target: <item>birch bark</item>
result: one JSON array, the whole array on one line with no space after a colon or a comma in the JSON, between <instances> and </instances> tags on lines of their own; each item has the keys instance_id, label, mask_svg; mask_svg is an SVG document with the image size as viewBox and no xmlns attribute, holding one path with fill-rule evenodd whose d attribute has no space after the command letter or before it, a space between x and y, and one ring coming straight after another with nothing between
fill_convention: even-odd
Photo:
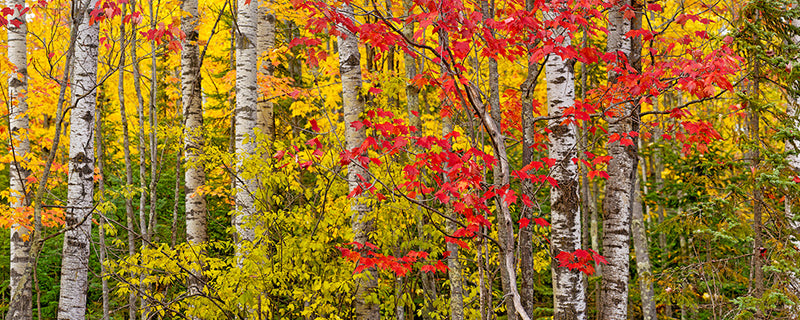
<instances>
[{"instance_id":1,"label":"birch bark","mask_svg":"<svg viewBox=\"0 0 800 320\"><path fill-rule=\"evenodd\" d=\"M549 157L557 162L550 172L557 183L557 187L551 187L550 203L551 207L551 253L554 257L563 252L574 252L581 248L581 218L578 193L578 165L571 160L577 157L578 128L576 122L562 119L564 108L573 106L575 97L575 84L572 63L565 60L559 54L549 54L545 64L545 75L547 80L548 114L560 118L549 121L548 126L550 130L549 137L550 142ZM554 304L554 319L586 319L585 289L583 285L582 273L578 269L572 270L560 266L555 258L552 262L552 269ZM566 47L571 45L571 33L563 27L558 27L554 29L553 39L563 37L562 42L555 45ZM568 9L564 4L551 5L550 10L543 13L545 20L550 21L558 19L560 13Z\"/></svg>"},{"instance_id":2,"label":"birch bark","mask_svg":"<svg viewBox=\"0 0 800 320\"><path fill-rule=\"evenodd\" d=\"M257 45L259 40L258 35L258 1L239 0L237 7L237 24L238 28L236 52L236 139L235 143L236 151L236 169L239 182L236 189L236 208L237 212L234 218L234 225L238 234L237 254L240 258L242 254L242 242L253 242L255 235L251 220L255 213L254 200L254 195L258 186L255 178L245 174L245 159L253 154L255 147L254 129L256 125L258 113L258 92L257 87L258 58Z\"/></svg>"},{"instance_id":3,"label":"birch bark","mask_svg":"<svg viewBox=\"0 0 800 320\"><path fill-rule=\"evenodd\" d=\"M342 85L346 148L351 150L360 146L367 137L363 127L357 129L349 124L362 119L361 115L364 109L364 97L362 93L361 59L359 51L357 35L345 26L340 24L336 26L342 35L337 40L339 47L339 67ZM357 288L355 299L355 311L357 320L380 320L380 309L378 304L371 302L369 296L375 294L378 272L370 267L356 278ZM374 223L370 214L371 209L365 196L359 195L352 198L352 214L351 221L354 234L354 242L365 244L368 240ZM348 166L347 178L350 192L354 191L361 182L361 177L368 179L369 175L365 168L353 160ZM344 4L339 10L345 18L355 21L354 9L348 4Z\"/></svg>"},{"instance_id":4,"label":"birch bark","mask_svg":"<svg viewBox=\"0 0 800 320\"><path fill-rule=\"evenodd\" d=\"M621 139L607 144L608 155L612 156L607 169L609 177L606 186L606 196L604 200L603 239L603 254L608 262L603 268L603 278L601 282L601 307L599 320L623 320L627 318L629 272L631 201L633 193L633 181L635 173L636 154L635 145L622 146ZM624 58L629 56L632 49L631 39L625 36L631 29L631 20L625 17L623 7L631 5L631 0L622 0L609 10L609 18L607 52L619 54L616 67L624 67ZM609 134L627 135L634 128L630 115L634 107L628 103L624 103L611 112L615 113L609 120ZM619 76L611 66L608 75L608 84L614 84Z\"/></svg>"},{"instance_id":5,"label":"birch bark","mask_svg":"<svg viewBox=\"0 0 800 320\"><path fill-rule=\"evenodd\" d=\"M275 27L276 19L271 6L271 0L259 0L258 12L256 16L257 20L257 32L258 36L257 47L257 54L263 57L259 70L264 76L272 76L273 67L269 58L269 52L274 48L275 42ZM257 126L261 131L261 133L266 135L271 139L275 139L274 108L273 102L265 97L261 97L258 101L257 114Z\"/></svg>"},{"instance_id":6,"label":"birch bark","mask_svg":"<svg viewBox=\"0 0 800 320\"><path fill-rule=\"evenodd\" d=\"M202 159L205 143L203 135L203 115L201 94L199 49L197 41L199 36L198 27L198 0L183 0L182 5L181 29L187 35L182 43L183 49L181 53L181 84L184 126L184 154L186 167L184 171L185 187L186 232L187 242L192 245L197 245L207 241L207 212L205 196L198 189L205 184L205 164ZM191 295L197 295L202 293L203 289L201 266L194 266L193 274L189 276L187 292Z\"/></svg>"},{"instance_id":7,"label":"birch bark","mask_svg":"<svg viewBox=\"0 0 800 320\"><path fill-rule=\"evenodd\" d=\"M91 231L91 215L93 210L94 180L94 116L96 105L96 93L99 35L98 24L89 24L90 19L89 10L95 6L96 0L84 0L74 2L73 19L79 21L76 40L75 55L72 89L72 100L73 108L70 114L70 129L68 199L65 219L67 230L64 237L58 312L57 319L85 319L86 314Z\"/></svg>"},{"instance_id":8,"label":"birch bark","mask_svg":"<svg viewBox=\"0 0 800 320\"><path fill-rule=\"evenodd\" d=\"M16 26L12 23L7 24L8 60L16 71L10 73L9 82L9 122L11 134L11 144L13 155L9 170L11 191L14 198L9 203L12 211L30 205L29 193L26 189L26 180L31 175L25 164L25 159L30 151L30 144L28 136L29 120L27 113L27 90L28 86L27 57L27 27L26 14L21 14L15 6L25 6L25 0L10 0L6 2L8 7L13 9L13 14L8 18L21 22ZM31 278L24 275L31 273L29 264L31 260L30 252L31 246L31 240L24 241L22 237L30 237L29 227L16 222L11 227L10 238L10 265L9 272L11 297L7 317L20 320L32 319L32 293Z\"/></svg>"}]
</instances>

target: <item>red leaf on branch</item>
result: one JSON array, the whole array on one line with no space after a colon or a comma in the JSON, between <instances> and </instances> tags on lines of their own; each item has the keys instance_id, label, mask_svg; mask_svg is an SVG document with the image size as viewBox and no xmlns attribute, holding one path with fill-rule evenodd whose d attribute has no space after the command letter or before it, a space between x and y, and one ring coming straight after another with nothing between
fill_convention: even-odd
<instances>
[{"instance_id":1,"label":"red leaf on branch","mask_svg":"<svg viewBox=\"0 0 800 320\"><path fill-rule=\"evenodd\" d=\"M521 218L518 223L519 223L519 228L522 229L528 226L530 222L530 219L526 218Z\"/></svg>"}]
</instances>

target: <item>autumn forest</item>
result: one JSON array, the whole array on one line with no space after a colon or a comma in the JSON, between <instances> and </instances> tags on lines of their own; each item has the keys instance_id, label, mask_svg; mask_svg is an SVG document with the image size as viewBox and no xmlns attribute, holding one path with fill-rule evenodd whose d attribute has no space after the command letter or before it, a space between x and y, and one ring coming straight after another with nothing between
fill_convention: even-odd
<instances>
[{"instance_id":1,"label":"autumn forest","mask_svg":"<svg viewBox=\"0 0 800 320\"><path fill-rule=\"evenodd\" d=\"M800 213L800 97L800 16L800 2L789 0L6 0L0 3L0 232L0 313L7 319L260 319L451 320L800 319Z\"/></svg>"}]
</instances>

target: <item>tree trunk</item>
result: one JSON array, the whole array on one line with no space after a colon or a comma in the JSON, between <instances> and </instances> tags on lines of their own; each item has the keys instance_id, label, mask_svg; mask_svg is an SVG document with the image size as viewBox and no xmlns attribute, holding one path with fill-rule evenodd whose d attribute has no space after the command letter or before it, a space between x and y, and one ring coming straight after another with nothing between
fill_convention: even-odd
<instances>
[{"instance_id":1,"label":"tree trunk","mask_svg":"<svg viewBox=\"0 0 800 320\"><path fill-rule=\"evenodd\" d=\"M419 89L413 84L412 80L416 75L416 59L409 53L404 51L403 55L406 80L406 88L405 88L407 107L408 119L409 126L412 126L418 130L411 133L414 136L419 136L421 128L421 123L419 103ZM414 31L414 27L413 22L408 22L403 27L402 31L405 36L410 39L413 35ZM413 0L403 0L403 10L407 15L412 13ZM404 305L400 304L397 306L398 320L401 320L400 314L405 315ZM418 212L422 212L422 208L418 208Z\"/></svg>"},{"instance_id":2,"label":"tree trunk","mask_svg":"<svg viewBox=\"0 0 800 320\"><path fill-rule=\"evenodd\" d=\"M186 167L184 172L185 186L186 236L189 245L198 245L207 241L207 212L205 196L198 189L205 184L205 164L202 158L204 153L203 116L201 94L199 49L197 41L199 36L198 27L198 0L183 0L181 9L183 13L181 20L181 27L186 36L182 43L183 49L181 53L181 84L184 126L184 156ZM197 261L188 280L187 290L190 295L198 295L203 293L203 281L200 262Z\"/></svg>"},{"instance_id":3,"label":"tree trunk","mask_svg":"<svg viewBox=\"0 0 800 320\"><path fill-rule=\"evenodd\" d=\"M362 127L357 129L349 124L362 119L361 115L364 109L364 98L361 92L362 83L359 48L357 35L345 26L340 24L336 26L342 35L338 37L339 51L339 67L342 85L346 148L352 150L359 147L366 138L366 130ZM378 304L368 301L368 296L376 293L378 272L373 268L369 268L356 277L357 289L355 299L355 311L357 320L375 320L380 319L380 309ZM354 241L362 245L367 242L374 223L370 215L371 208L365 195L357 195L352 197L352 216L351 220L354 237ZM358 188L362 178L369 179L368 171L356 161L352 161L348 166L347 178L350 192ZM339 10L346 19L355 20L353 9L349 4L344 4Z\"/></svg>"},{"instance_id":4,"label":"tree trunk","mask_svg":"<svg viewBox=\"0 0 800 320\"><path fill-rule=\"evenodd\" d=\"M522 166L525 167L534 161L535 128L533 104L534 91L540 72L540 67L538 63L530 62L531 56L530 52L534 48L530 45L528 57L529 62L526 79L520 87L521 95L522 141ZM535 274L533 254L533 225L519 229L519 247L521 282L520 297L524 311L531 317L535 302ZM536 196L536 188L534 182L529 179L521 181L523 196L527 196L532 202ZM533 213L535 208L522 205L521 217L533 221ZM535 6L534 0L526 0L526 10L533 10Z\"/></svg>"},{"instance_id":5,"label":"tree trunk","mask_svg":"<svg viewBox=\"0 0 800 320\"><path fill-rule=\"evenodd\" d=\"M27 27L26 14L21 14L15 6L25 6L25 0L8 0L6 5L14 10L9 19L21 22L17 27L10 22L7 26L8 60L16 72L10 72L9 83L9 123L11 134L11 141L12 161L9 168L11 195L8 200L12 212L31 204L26 184L28 178L31 174L27 167L25 159L30 151L30 142L28 136L29 122L27 102L28 79L27 64ZM22 237L29 237L30 220L23 223L17 222L12 225L10 233L10 263L9 272L11 295L7 317L20 320L32 319L32 291L31 278L27 275L30 271L30 261L31 238L26 241Z\"/></svg>"},{"instance_id":6,"label":"tree trunk","mask_svg":"<svg viewBox=\"0 0 800 320\"><path fill-rule=\"evenodd\" d=\"M102 319L109 319L110 315L109 302L109 290L108 279L105 264L107 257L105 234L105 226L108 222L104 212L98 211L100 216L98 220L99 228L98 233L99 239L99 246L98 250L99 256L100 271L102 294ZM98 171L98 190L100 194L99 198L101 202L105 202L105 193L104 156L103 134L102 130L103 126L103 107L105 103L105 92L101 91L98 95L98 105L96 115L96 139L97 155L96 164Z\"/></svg>"},{"instance_id":7,"label":"tree trunk","mask_svg":"<svg viewBox=\"0 0 800 320\"><path fill-rule=\"evenodd\" d=\"M559 54L550 54L546 60L545 73L547 81L548 107L548 115L560 117L548 122L550 146L549 157L557 162L551 169L551 175L557 182L557 187L551 187L550 201L551 205L551 253L553 258L562 252L572 253L581 248L581 218L578 191L578 165L571 160L577 157L578 128L575 122L562 123L563 109L574 105L575 93L574 77L571 62L565 61ZM586 306L582 275L578 269L571 270L565 267L559 267L559 261L554 259L552 263L554 306L554 320L586 319ZM566 47L571 45L571 34L567 29L559 27L554 30L554 37L563 37L563 41L557 45ZM561 5L551 7L549 11L543 13L545 20L554 20L567 7Z\"/></svg>"},{"instance_id":8,"label":"tree trunk","mask_svg":"<svg viewBox=\"0 0 800 320\"><path fill-rule=\"evenodd\" d=\"M609 177L606 186L606 196L604 202L605 215L603 222L603 254L609 263L604 267L601 288L602 301L599 320L623 320L627 318L629 272L631 201L633 193L633 180L636 173L636 151L634 145L622 146L621 139L607 144L608 155L612 156L607 168ZM615 67L624 68L624 57L631 55L632 41L625 36L631 29L631 20L624 17L622 6L631 4L630 0L623 0L609 10L609 19L607 52L620 54ZM625 138L633 130L631 117L633 110L633 104L623 103L620 110L611 110L614 114L609 120L609 134L617 134ZM618 75L610 65L608 84L615 84Z\"/></svg>"},{"instance_id":9,"label":"tree trunk","mask_svg":"<svg viewBox=\"0 0 800 320\"><path fill-rule=\"evenodd\" d=\"M637 273L639 278L643 317L644 320L656 320L657 318L653 287L653 275L651 269L651 263L649 257L647 236L644 224L642 200L639 191L639 179L637 179L634 187L636 192L633 200L632 215L632 231L636 256Z\"/></svg>"},{"instance_id":10,"label":"tree trunk","mask_svg":"<svg viewBox=\"0 0 800 320\"><path fill-rule=\"evenodd\" d=\"M272 76L273 68L269 55L270 51L275 47L275 28L276 18L272 11L270 0L259 0L258 12L255 18L257 19L257 37L258 37L256 54L263 58L258 71L265 76ZM257 115L257 127L270 139L275 139L275 134L274 109L273 102L266 97L262 96L259 98L258 91L256 88L256 96L258 100Z\"/></svg>"},{"instance_id":11,"label":"tree trunk","mask_svg":"<svg viewBox=\"0 0 800 320\"><path fill-rule=\"evenodd\" d=\"M407 81L406 88L406 96L409 125L414 127L418 130L412 134L418 135L421 130L421 123L419 103L419 97L420 89L411 81L417 76L416 63L415 58L408 52L404 52L404 64ZM414 33L414 26L412 21L403 26L403 34L410 40ZM407 15L412 14L413 0L403 0L403 7Z\"/></svg>"},{"instance_id":12,"label":"tree trunk","mask_svg":"<svg viewBox=\"0 0 800 320\"><path fill-rule=\"evenodd\" d=\"M158 120L157 105L158 101L157 97L157 84L158 78L156 53L157 45L155 41L151 41L151 69L150 86L149 121L150 128L149 133L150 179L148 188L150 197L149 202L149 210L147 234L146 240L155 242L157 219L156 211L157 207L157 185L159 177L157 138ZM150 10L153 21L158 19L154 6L153 0L150 0ZM146 310L145 316L149 314L149 310Z\"/></svg>"},{"instance_id":13,"label":"tree trunk","mask_svg":"<svg viewBox=\"0 0 800 320\"><path fill-rule=\"evenodd\" d=\"M451 254L447 257L448 275L450 286L450 320L464 320L464 304L463 300L464 296L463 288L462 269L461 263L459 260L459 245L451 242L446 243L446 248ZM446 224L447 226L447 233L450 234L454 233L457 229L455 222L448 220ZM447 212L453 212L449 208ZM450 215L454 218L455 218L455 215Z\"/></svg>"},{"instance_id":14,"label":"tree trunk","mask_svg":"<svg viewBox=\"0 0 800 320\"><path fill-rule=\"evenodd\" d=\"M96 104L96 94L99 34L99 24L90 24L89 12L95 5L96 0L83 0L76 4L78 8L73 14L76 21L81 21L78 25L75 54L72 89L73 108L70 114L70 139L69 158L68 197L65 219L67 230L64 236L63 255L60 280L60 289L58 319L84 319L86 315L91 232L91 215L93 210L94 180L94 116Z\"/></svg>"},{"instance_id":15,"label":"tree trunk","mask_svg":"<svg viewBox=\"0 0 800 320\"><path fill-rule=\"evenodd\" d=\"M254 195L258 186L256 178L245 178L245 159L252 155L256 146L254 133L258 112L257 68L258 54L257 49L258 39L258 1L239 0L237 7L237 24L238 28L236 52L236 143L236 169L238 180L236 191L236 208L237 212L234 218L234 224L238 238L237 250L238 262L241 267L242 247L242 242L251 242L255 240L255 235L251 219L255 216Z\"/></svg>"},{"instance_id":16,"label":"tree trunk","mask_svg":"<svg viewBox=\"0 0 800 320\"><path fill-rule=\"evenodd\" d=\"M135 240L135 219L132 200L133 176L130 149L130 137L125 104L124 81L124 71L125 60L124 53L121 53L119 65L118 84L118 92L123 140L123 147L126 177L126 188L129 192L125 197L126 223L128 238L128 252L129 256L134 256L136 247ZM134 73L134 78L137 96L141 97L141 92L138 88L138 67L136 51L136 32L132 32L130 47ZM136 319L136 301L137 297L136 290L130 290L128 298L128 315L129 319ZM125 31L125 24L121 24L120 28L121 38L121 42L124 41ZM131 6L135 8L135 1L131 1ZM131 272L131 278L135 274Z\"/></svg>"},{"instance_id":17,"label":"tree trunk","mask_svg":"<svg viewBox=\"0 0 800 320\"><path fill-rule=\"evenodd\" d=\"M633 172L634 178L634 194L632 198L632 221L631 226L636 256L637 272L639 278L642 309L644 320L653 320L657 319L650 258L643 210L645 208L640 190L640 180L646 195L647 190L646 179L646 164L642 159L642 179L637 179L637 173ZM640 36L632 38L632 47L628 59L633 68L637 73L641 73L642 69L641 53L642 49L642 39ZM642 5L637 2L634 6L635 14L631 27L634 31L641 29L643 14ZM641 106L637 103L634 107L634 117L633 130L639 131L638 116ZM635 172L640 158L638 154L642 140L638 137L632 137L636 146L637 157L634 167Z\"/></svg>"},{"instance_id":18,"label":"tree trunk","mask_svg":"<svg viewBox=\"0 0 800 320\"><path fill-rule=\"evenodd\" d=\"M499 77L497 59L488 56L488 73L489 94L490 118L499 129L501 125L502 117L499 100ZM507 223L503 215L503 210L496 210L496 219L498 222L498 235L501 246L505 246L500 250L499 257L500 261L510 260L514 262L513 267L516 270L516 266L513 222ZM512 273L509 269L502 266L503 262L501 262L501 284L504 297L510 297L512 290L516 291L516 277L511 277ZM513 299L505 298L507 320L516 320L518 311L525 312L524 310L517 310ZM505 178L500 163L493 168L493 175L495 188L500 188L504 185L502 181ZM482 14L485 18L489 19L494 17L494 3L486 0L480 2ZM496 141L497 144L504 144L504 140ZM492 27L487 27L493 33ZM495 154L496 157L502 157L498 154ZM502 134L499 130L497 134Z\"/></svg>"},{"instance_id":19,"label":"tree trunk","mask_svg":"<svg viewBox=\"0 0 800 320\"><path fill-rule=\"evenodd\" d=\"M762 210L763 194L760 183L757 180L757 176L756 172L760 162L760 115L755 106L751 106L752 110L748 112L748 129L750 137L750 142L754 145L748 154L751 169L753 173L751 182L753 187L752 193L753 227L753 255L751 261L753 291L755 298L761 298L765 290L764 285L764 279L762 267L764 261L761 254L763 244L762 237ZM757 100L759 96L759 85L760 69L757 61L755 67L752 92ZM759 309L755 316L762 319L763 315Z\"/></svg>"},{"instance_id":20,"label":"tree trunk","mask_svg":"<svg viewBox=\"0 0 800 320\"><path fill-rule=\"evenodd\" d=\"M462 272L461 262L459 260L459 253L460 247L457 243L446 242L446 249L451 253L447 258L448 275L450 290L450 320L464 320L464 299ZM445 137L454 131L454 125L451 117L446 117L442 119L442 136ZM457 224L451 220L446 220L446 232L452 235L458 228ZM451 206L447 205L446 211L452 219L458 219ZM442 176L444 181L449 181L446 175Z\"/></svg>"}]
</instances>

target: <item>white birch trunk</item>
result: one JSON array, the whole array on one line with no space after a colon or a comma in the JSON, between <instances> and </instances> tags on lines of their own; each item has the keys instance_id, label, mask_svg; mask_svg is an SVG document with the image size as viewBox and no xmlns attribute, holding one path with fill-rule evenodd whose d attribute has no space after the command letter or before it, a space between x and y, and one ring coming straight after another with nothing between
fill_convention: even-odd
<instances>
[{"instance_id":1,"label":"white birch trunk","mask_svg":"<svg viewBox=\"0 0 800 320\"><path fill-rule=\"evenodd\" d=\"M351 150L360 146L366 138L365 128L356 129L349 124L355 121L360 121L364 106L364 97L362 93L362 80L358 36L342 25L337 25L338 30L343 34L337 39L339 52L339 67L342 85L346 148ZM378 272L371 267L358 276L355 300L355 306L356 320L380 320L380 309L378 304L366 301L367 296L374 293L376 289ZM351 221L354 234L354 241L363 244L368 241L370 232L373 226L373 221L370 215L371 208L367 203L367 197L362 195L352 197L352 216ZM350 192L355 190L361 182L359 176L369 179L368 171L353 160L348 166L347 178ZM355 21L353 9L349 4L344 4L339 10L343 16L351 20Z\"/></svg>"},{"instance_id":2,"label":"white birch trunk","mask_svg":"<svg viewBox=\"0 0 800 320\"><path fill-rule=\"evenodd\" d=\"M636 150L629 150L635 146L622 146L619 140L607 144L608 155L612 156L607 169L609 176L606 187L606 196L604 200L603 241L603 254L608 262L603 268L603 278L601 282L601 307L599 320L623 320L627 318L628 293L629 276L631 199L633 192L633 178L635 174ZM624 35L631 30L631 20L624 17L623 6L631 4L630 0L623 0L609 10L609 18L607 52L618 53L620 57L617 64L621 68L625 57L629 56L632 48L632 41ZM630 115L633 105L626 103L614 110L614 115L609 120L609 134L627 134L633 129ZM619 75L611 68L608 75L610 85L614 83Z\"/></svg>"},{"instance_id":3,"label":"white birch trunk","mask_svg":"<svg viewBox=\"0 0 800 320\"><path fill-rule=\"evenodd\" d=\"M255 214L254 197L258 184L255 178L245 174L245 159L251 156L255 149L255 142L254 129L257 123L258 109L258 87L257 83L258 61L257 45L258 41L258 1L253 1L248 4L248 0L239 0L237 8L237 22L238 28L236 52L236 137L235 142L237 163L236 170L240 183L237 183L236 194L236 208L237 212L234 218L234 223L239 239L237 253L241 258L241 242L252 242L255 237L251 219Z\"/></svg>"},{"instance_id":4,"label":"white birch trunk","mask_svg":"<svg viewBox=\"0 0 800 320\"><path fill-rule=\"evenodd\" d=\"M74 19L81 21L78 25L73 70L72 98L73 108L70 114L70 134L68 192L68 200L65 218L67 228L72 228L65 232L61 273L58 319L85 319L88 285L88 273L91 233L91 214L93 210L94 148L94 116L96 104L96 93L99 35L98 24L89 25L89 10L94 7L96 0L83 0L76 3L79 9L74 13Z\"/></svg>"},{"instance_id":5,"label":"white birch trunk","mask_svg":"<svg viewBox=\"0 0 800 320\"><path fill-rule=\"evenodd\" d=\"M581 218L578 193L578 165L571 160L577 157L578 127L573 121L562 125L563 118L549 120L548 126L550 130L549 137L550 142L549 157L556 160L556 164L551 170L551 175L557 181L558 187L551 187L550 201L551 205L551 253L554 257L563 252L574 252L581 248ZM555 258L552 262L553 291L554 297L554 319L586 319L585 289L583 285L582 273L578 269L571 270L565 267L559 267L559 262ZM564 60L559 54L550 54L547 58L545 66L545 75L547 80L548 112L549 116L563 116L563 109L574 105L575 93L575 83L571 63ZM563 41L557 45L565 47L571 45L571 35L566 28L555 28L553 38L563 36ZM553 20L557 18L560 11L568 9L560 5L551 7L549 11L543 13L546 20Z\"/></svg>"},{"instance_id":6,"label":"white birch trunk","mask_svg":"<svg viewBox=\"0 0 800 320\"><path fill-rule=\"evenodd\" d=\"M188 244L195 245L201 244L207 241L207 212L205 196L198 189L205 184L205 165L202 158L204 152L203 121L203 115L201 95L199 49L197 41L199 36L198 25L198 0L183 0L182 9L181 27L186 36L182 44L183 48L181 55L181 84L184 124L184 151L186 167L184 174L185 178L186 235ZM203 286L201 266L195 265L188 279L188 294L193 295L202 294Z\"/></svg>"},{"instance_id":7,"label":"white birch trunk","mask_svg":"<svg viewBox=\"0 0 800 320\"><path fill-rule=\"evenodd\" d=\"M25 0L8 0L5 5L13 9L13 14L9 17L9 21L16 20L22 23L16 28L13 23L8 23L7 28L8 58L11 65L15 68L15 72L10 72L9 83L9 122L11 134L12 160L9 171L10 178L11 196L9 203L12 211L30 204L29 194L26 189L26 181L30 173L25 164L25 158L30 151L30 144L28 136L29 120L27 113L27 86L28 82L27 63L27 26L26 15L19 12L15 6L25 6ZM11 295L7 317L11 319L32 319L32 294L31 277L24 275L31 274L30 239L24 242L23 237L30 237L29 228L15 222L10 229L10 265L9 272Z\"/></svg>"},{"instance_id":8,"label":"white birch trunk","mask_svg":"<svg viewBox=\"0 0 800 320\"><path fill-rule=\"evenodd\" d=\"M272 10L271 0L259 0L258 12L256 16L257 22L257 55L263 58L258 71L267 76L272 76L273 67L269 55L275 44L275 28L276 18ZM258 98L257 117L257 127L270 139L274 139L275 135L274 110L273 102L265 97Z\"/></svg>"}]
</instances>

